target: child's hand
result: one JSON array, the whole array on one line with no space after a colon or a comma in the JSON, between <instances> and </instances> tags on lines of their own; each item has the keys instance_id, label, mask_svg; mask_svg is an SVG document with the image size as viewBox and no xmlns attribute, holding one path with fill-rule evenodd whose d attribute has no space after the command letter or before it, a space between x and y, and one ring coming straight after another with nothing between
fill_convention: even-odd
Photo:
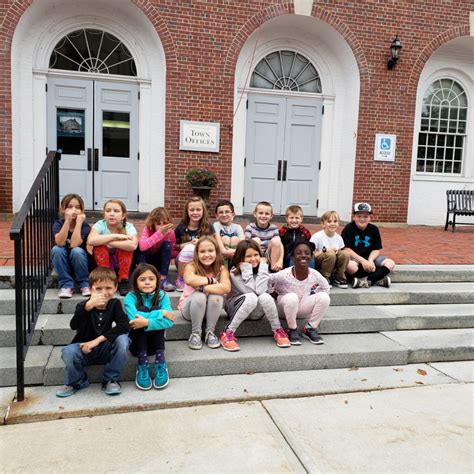
<instances>
[{"instance_id":1,"label":"child's hand","mask_svg":"<svg viewBox=\"0 0 474 474\"><path fill-rule=\"evenodd\" d=\"M132 329L138 329L142 328L147 327L149 322L148 319L136 313L135 317L136 319L130 321L129 324Z\"/></svg>"},{"instance_id":2,"label":"child's hand","mask_svg":"<svg viewBox=\"0 0 474 474\"><path fill-rule=\"evenodd\" d=\"M86 219L86 215L83 213L79 214L78 214L76 218L76 222L79 224L82 224Z\"/></svg>"},{"instance_id":3,"label":"child's hand","mask_svg":"<svg viewBox=\"0 0 474 474\"><path fill-rule=\"evenodd\" d=\"M275 264L271 266L271 269L276 272L280 271L283 267L283 263L281 262L276 262Z\"/></svg>"},{"instance_id":4,"label":"child's hand","mask_svg":"<svg viewBox=\"0 0 474 474\"><path fill-rule=\"evenodd\" d=\"M131 240L132 240L133 237L131 235L121 234L114 234L114 240L122 241Z\"/></svg>"},{"instance_id":5,"label":"child's hand","mask_svg":"<svg viewBox=\"0 0 474 474\"><path fill-rule=\"evenodd\" d=\"M85 354L89 354L92 350L92 349L98 345L97 343L93 341L88 341L90 342L80 343L80 347L81 351Z\"/></svg>"},{"instance_id":6,"label":"child's hand","mask_svg":"<svg viewBox=\"0 0 474 474\"><path fill-rule=\"evenodd\" d=\"M164 235L168 234L169 231L173 229L174 225L173 223L166 223L168 224L156 225L155 226L155 231L159 231L160 232Z\"/></svg>"},{"instance_id":7,"label":"child's hand","mask_svg":"<svg viewBox=\"0 0 474 474\"><path fill-rule=\"evenodd\" d=\"M76 218L76 211L77 210L68 208L64 212L64 220L69 223Z\"/></svg>"},{"instance_id":8,"label":"child's hand","mask_svg":"<svg viewBox=\"0 0 474 474\"><path fill-rule=\"evenodd\" d=\"M240 262L239 266L241 270L242 270L246 268L251 268L252 266L252 264L248 262Z\"/></svg>"},{"instance_id":9,"label":"child's hand","mask_svg":"<svg viewBox=\"0 0 474 474\"><path fill-rule=\"evenodd\" d=\"M174 312L166 310L162 310L163 316L165 318L173 322L175 322L176 318L176 316Z\"/></svg>"},{"instance_id":10,"label":"child's hand","mask_svg":"<svg viewBox=\"0 0 474 474\"><path fill-rule=\"evenodd\" d=\"M363 268L366 272L371 272L375 271L375 265L374 263L364 259L361 263Z\"/></svg>"},{"instance_id":11,"label":"child's hand","mask_svg":"<svg viewBox=\"0 0 474 474\"><path fill-rule=\"evenodd\" d=\"M101 309L105 309L107 302L105 295L98 293L94 292L91 296L89 300L86 304L86 310L88 309L89 310L93 308Z\"/></svg>"}]
</instances>

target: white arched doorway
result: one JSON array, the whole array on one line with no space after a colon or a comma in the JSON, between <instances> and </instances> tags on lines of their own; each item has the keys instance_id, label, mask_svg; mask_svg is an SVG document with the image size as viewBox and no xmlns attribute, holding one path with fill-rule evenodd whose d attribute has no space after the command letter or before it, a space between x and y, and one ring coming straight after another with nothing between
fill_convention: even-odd
<instances>
[{"instance_id":1,"label":"white arched doorway","mask_svg":"<svg viewBox=\"0 0 474 474\"><path fill-rule=\"evenodd\" d=\"M86 88L97 83L101 91L133 90L137 103L130 119L135 122L129 124L130 146L135 156L136 169L133 175L132 187L140 190L139 202L136 193L130 209L148 210L164 202L164 191L165 65L164 51L157 34L149 20L137 7L127 0L67 1L45 0L33 3L22 17L14 33L12 51L13 191L14 211L18 209L45 157L45 150L51 143L51 126L58 119L48 105L54 99L50 89L58 84L82 85ZM103 74L99 71L79 71L55 69L51 67L51 56L56 46L69 34L84 29L101 31L120 41L134 59L137 76L122 75L115 70L110 74ZM115 194L113 189L106 189L105 185L111 182L110 176L103 175L103 196ZM81 150L86 164L88 146ZM109 106L107 110L121 112ZM122 114L118 122L124 123ZM101 132L101 139L107 139Z\"/></svg>"},{"instance_id":2,"label":"white arched doorway","mask_svg":"<svg viewBox=\"0 0 474 474\"><path fill-rule=\"evenodd\" d=\"M298 142L297 134L305 127L312 128L315 134L311 149L301 149L296 155L303 157L302 162L296 163L296 168L306 168L304 180L296 175L293 184L294 193L289 192L289 186L282 190L281 199L276 210L283 214L288 204L302 204L308 215L320 215L328 209L336 209L344 220L349 218L352 199L356 145L360 81L358 67L351 49L339 33L330 26L315 18L297 15L284 15L268 21L250 36L242 48L236 66L235 84L232 186L232 199L238 212L249 211L250 207L245 202L251 193L249 185L253 178L254 170L246 167L249 152L252 153L252 126L251 121L259 120L251 107L255 102L280 104L280 110L286 110L282 132L276 134L281 138L284 134L284 141L278 147L288 150ZM321 89L308 90L285 87L279 90L263 88L251 80L256 67L265 57L280 51L289 51L307 60L317 73ZM277 173L280 158L276 158L275 173L269 171L267 185L277 189L285 167L283 162L281 174ZM291 110L295 105L304 116L304 127L293 127L286 117L299 115ZM262 133L259 138L262 148L268 138ZM269 195L266 200L278 201L280 195L274 196ZM290 179L288 162L286 180ZM291 133L297 139L291 141Z\"/></svg>"}]
</instances>

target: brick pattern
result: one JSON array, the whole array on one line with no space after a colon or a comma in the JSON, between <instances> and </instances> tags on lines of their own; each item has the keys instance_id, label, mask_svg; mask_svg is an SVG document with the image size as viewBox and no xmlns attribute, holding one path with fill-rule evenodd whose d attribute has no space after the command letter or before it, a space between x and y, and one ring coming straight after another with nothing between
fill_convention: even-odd
<instances>
[{"instance_id":1,"label":"brick pattern","mask_svg":"<svg viewBox=\"0 0 474 474\"><path fill-rule=\"evenodd\" d=\"M406 222L410 173L416 91L418 80L425 63L437 48L451 39L469 34L469 11L474 9L474 0L431 0L414 2L410 0L389 1L381 0L364 0L353 2L334 0L314 0L312 15L331 25L343 36L352 49L359 67L361 83L358 133L353 201L367 200L382 212L376 217L381 221ZM131 0L147 16L159 35L165 51L167 71L165 166L166 179L165 204L176 217L181 216L184 203L190 192L184 179L185 171L192 166L205 166L218 173L220 187L211 194L211 206L219 198L229 197L231 180L234 72L239 53L248 36L269 19L294 12L293 2L282 0L197 0L178 2L174 0ZM10 60L12 35L20 17L33 0L0 0L0 168L2 172L0 183L0 212L12 212L11 125L11 73ZM221 122L221 150L219 154L179 151L179 119ZM397 134L397 163L375 163L372 158L375 132ZM386 65L389 55L389 46L395 34L399 34L403 47L401 59L394 70L388 71Z\"/></svg>"}]
</instances>

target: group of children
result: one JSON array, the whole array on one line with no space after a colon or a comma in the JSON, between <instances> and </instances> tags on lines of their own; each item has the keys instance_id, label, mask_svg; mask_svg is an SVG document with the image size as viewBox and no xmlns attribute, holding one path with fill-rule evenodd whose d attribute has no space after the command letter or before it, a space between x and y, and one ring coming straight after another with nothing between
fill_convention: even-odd
<instances>
[{"instance_id":1,"label":"group of children","mask_svg":"<svg viewBox=\"0 0 474 474\"><path fill-rule=\"evenodd\" d=\"M124 366L128 349L138 360L135 383L141 390L162 389L168 385L169 377L165 356L165 330L174 325L175 317L167 291L183 291L178 306L182 317L191 322L189 349L200 350L204 344L213 349L220 347L231 352L241 350L235 334L244 320L266 318L271 326L276 345L283 348L301 344L301 336L316 344L324 343L317 329L330 304L329 291L332 285L347 289L349 277L354 288L366 288L372 285L390 286L389 274L396 264L379 253L382 247L379 229L370 222L372 210L368 202L354 205L353 221L338 235L339 217L335 211L325 212L321 218L322 230L312 235L304 225L301 206L290 206L286 213L287 224L279 229L272 223L273 211L270 202L258 202L254 212L255 221L244 229L234 222L234 207L230 201L220 201L216 207L217 222L210 225L207 207L201 198L194 196L186 202L183 220L175 229L171 217L165 208L156 208L148 215L140 239L134 226L127 222L126 206L119 200L108 200L104 206L104 217L91 227L85 222L83 199L75 194L69 194L60 202L62 218L55 223L53 230L56 245L52 251L52 260L58 274L59 298L71 298L75 279L83 296L90 299L78 304L70 326L78 332L72 343L61 350L66 367L66 384L56 395L66 397L89 385L85 370L86 365L105 363L103 378L104 391L111 396L120 392L119 375ZM169 263L174 257L179 273L175 285L168 280ZM216 325L223 308L227 313L228 323L220 335L216 335ZM139 246L137 265L129 283L129 274ZM97 267L87 276L91 252ZM114 294L117 289L124 298L125 312ZM297 319L305 320L300 336ZM286 319L287 330L283 329L280 319ZM148 358L153 355L156 363L150 365Z\"/></svg>"}]
</instances>

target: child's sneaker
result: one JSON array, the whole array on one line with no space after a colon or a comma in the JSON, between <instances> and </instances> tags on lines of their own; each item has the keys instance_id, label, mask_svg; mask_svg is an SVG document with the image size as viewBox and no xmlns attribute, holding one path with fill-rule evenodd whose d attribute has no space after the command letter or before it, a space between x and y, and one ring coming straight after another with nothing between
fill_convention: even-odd
<instances>
[{"instance_id":1,"label":"child's sneaker","mask_svg":"<svg viewBox=\"0 0 474 474\"><path fill-rule=\"evenodd\" d=\"M390 288L391 284L391 280L389 276L387 274L385 277L378 281L374 283L374 285L383 287Z\"/></svg>"},{"instance_id":2,"label":"child's sneaker","mask_svg":"<svg viewBox=\"0 0 474 474\"><path fill-rule=\"evenodd\" d=\"M347 281L343 280L334 279L333 281L333 285L341 289L347 289L348 287Z\"/></svg>"},{"instance_id":3,"label":"child's sneaker","mask_svg":"<svg viewBox=\"0 0 474 474\"><path fill-rule=\"evenodd\" d=\"M319 345L324 344L324 340L321 337L316 329L308 325L306 325L303 330L303 337L304 337L310 341L311 343Z\"/></svg>"},{"instance_id":4,"label":"child's sneaker","mask_svg":"<svg viewBox=\"0 0 474 474\"><path fill-rule=\"evenodd\" d=\"M219 348L221 344L220 343L219 338L212 331L208 331L206 334L205 341L208 347L212 349L214 349Z\"/></svg>"},{"instance_id":5,"label":"child's sneaker","mask_svg":"<svg viewBox=\"0 0 474 474\"><path fill-rule=\"evenodd\" d=\"M127 279L122 279L118 284L118 291L121 296L126 296L129 291L129 280Z\"/></svg>"},{"instance_id":6,"label":"child's sneaker","mask_svg":"<svg viewBox=\"0 0 474 474\"><path fill-rule=\"evenodd\" d=\"M91 295L90 289L88 286L86 287L81 288L81 293L83 297L90 297Z\"/></svg>"},{"instance_id":7,"label":"child's sneaker","mask_svg":"<svg viewBox=\"0 0 474 474\"><path fill-rule=\"evenodd\" d=\"M357 288L369 288L370 285L369 282L366 277L359 278L355 277L352 284L352 288L356 289Z\"/></svg>"},{"instance_id":8,"label":"child's sneaker","mask_svg":"<svg viewBox=\"0 0 474 474\"><path fill-rule=\"evenodd\" d=\"M288 338L291 345L300 345L302 344L300 336L297 329L288 329L287 332Z\"/></svg>"},{"instance_id":9,"label":"child's sneaker","mask_svg":"<svg viewBox=\"0 0 474 474\"><path fill-rule=\"evenodd\" d=\"M181 292L184 290L184 285L185 285L183 277L179 277L176 281L176 291Z\"/></svg>"},{"instance_id":10,"label":"child's sneaker","mask_svg":"<svg viewBox=\"0 0 474 474\"><path fill-rule=\"evenodd\" d=\"M61 288L58 293L58 297L62 299L68 299L72 297L73 295L73 289L71 288Z\"/></svg>"},{"instance_id":11,"label":"child's sneaker","mask_svg":"<svg viewBox=\"0 0 474 474\"><path fill-rule=\"evenodd\" d=\"M229 329L221 333L220 338L220 342L224 350L232 352L241 350L240 349L240 348L236 338L233 331Z\"/></svg>"},{"instance_id":12,"label":"child's sneaker","mask_svg":"<svg viewBox=\"0 0 474 474\"><path fill-rule=\"evenodd\" d=\"M167 279L162 280L161 285L162 290L166 292L172 292L176 290L176 286L174 285L166 278Z\"/></svg>"},{"instance_id":13,"label":"child's sneaker","mask_svg":"<svg viewBox=\"0 0 474 474\"><path fill-rule=\"evenodd\" d=\"M197 350L202 349L202 343L201 334L197 333L191 333L191 334L188 341L188 345L190 349L192 349Z\"/></svg>"},{"instance_id":14,"label":"child's sneaker","mask_svg":"<svg viewBox=\"0 0 474 474\"><path fill-rule=\"evenodd\" d=\"M65 385L60 389L56 392L56 396L61 398L65 398L73 395L79 390L86 388L90 385L90 383L88 379L84 379L80 384L74 385Z\"/></svg>"},{"instance_id":15,"label":"child's sneaker","mask_svg":"<svg viewBox=\"0 0 474 474\"><path fill-rule=\"evenodd\" d=\"M119 395L121 392L121 386L119 382L117 381L109 381L105 382L104 380L103 385L103 387L105 391L105 394L113 396L114 395Z\"/></svg>"},{"instance_id":16,"label":"child's sneaker","mask_svg":"<svg viewBox=\"0 0 474 474\"><path fill-rule=\"evenodd\" d=\"M274 338L276 342L278 347L285 348L290 347L291 344L287 334L284 330L284 329L280 327L280 328L274 331Z\"/></svg>"},{"instance_id":17,"label":"child's sneaker","mask_svg":"<svg viewBox=\"0 0 474 474\"><path fill-rule=\"evenodd\" d=\"M163 389L168 385L169 381L169 375L166 362L161 362L163 363L156 363L155 368L155 377L153 381L153 387L156 389Z\"/></svg>"},{"instance_id":18,"label":"child's sneaker","mask_svg":"<svg viewBox=\"0 0 474 474\"><path fill-rule=\"evenodd\" d=\"M138 364L136 371L135 383L137 387L141 390L150 390L152 387L152 383L150 375L150 371L149 364Z\"/></svg>"},{"instance_id":19,"label":"child's sneaker","mask_svg":"<svg viewBox=\"0 0 474 474\"><path fill-rule=\"evenodd\" d=\"M327 277L324 278L327 280L329 287L329 289L332 289L333 285L332 287L331 279Z\"/></svg>"}]
</instances>

